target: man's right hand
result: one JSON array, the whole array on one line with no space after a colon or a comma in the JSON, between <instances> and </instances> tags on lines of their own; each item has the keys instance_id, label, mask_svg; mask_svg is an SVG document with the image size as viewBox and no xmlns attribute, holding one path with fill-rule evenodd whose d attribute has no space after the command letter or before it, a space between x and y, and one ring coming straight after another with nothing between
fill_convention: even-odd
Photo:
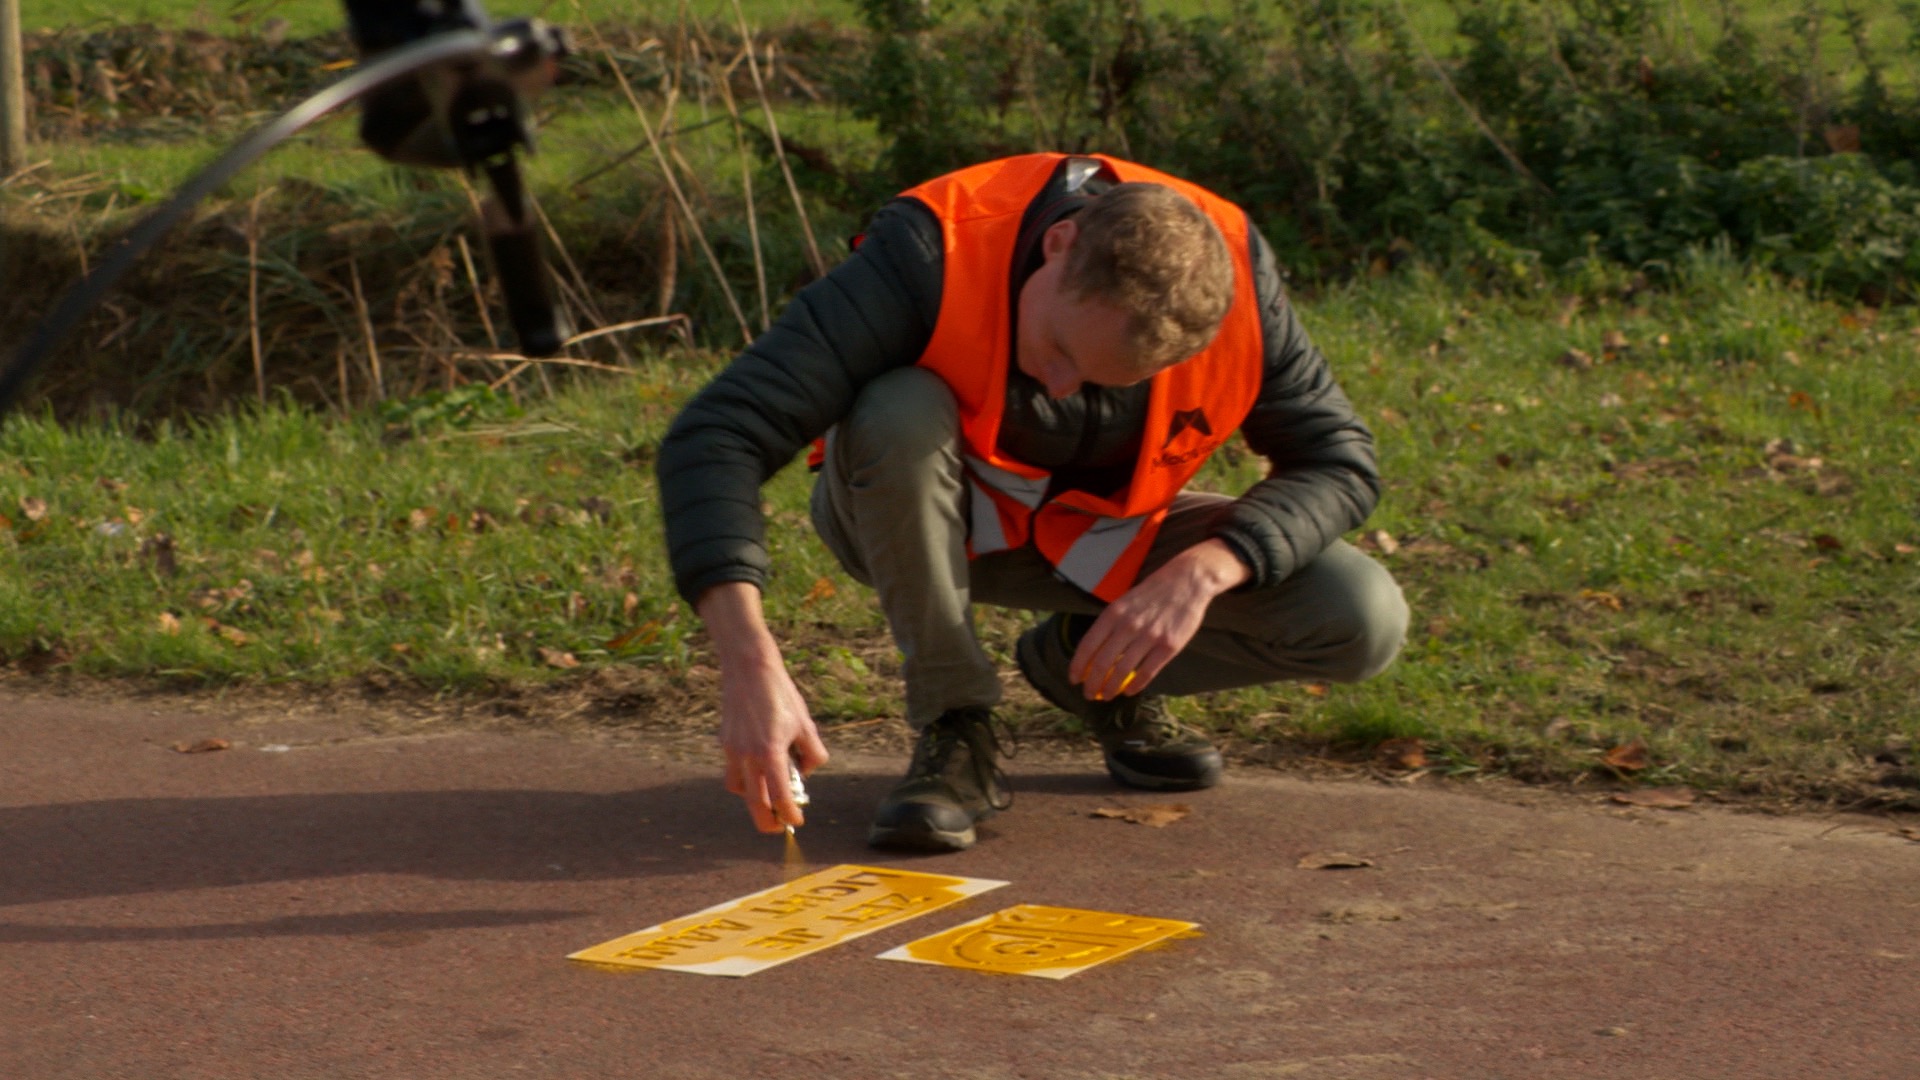
<instances>
[{"instance_id":1,"label":"man's right hand","mask_svg":"<svg viewBox=\"0 0 1920 1080\"><path fill-rule=\"evenodd\" d=\"M742 799L760 832L775 833L804 823L804 814L793 801L788 782L789 761L805 776L829 759L804 699L785 667L778 648L764 622L758 589L748 583L725 583L703 593L697 606L720 661L722 689L720 740L726 760L726 790Z\"/></svg>"}]
</instances>

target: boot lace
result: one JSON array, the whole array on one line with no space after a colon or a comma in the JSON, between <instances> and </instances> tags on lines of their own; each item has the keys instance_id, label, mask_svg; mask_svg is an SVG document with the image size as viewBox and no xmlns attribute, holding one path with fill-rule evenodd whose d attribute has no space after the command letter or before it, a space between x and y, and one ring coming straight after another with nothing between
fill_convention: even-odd
<instances>
[{"instance_id":1,"label":"boot lace","mask_svg":"<svg viewBox=\"0 0 1920 1080\"><path fill-rule=\"evenodd\" d=\"M999 757L1014 758L1018 749L1011 730L998 715L987 709L967 709L947 713L931 724L916 746L909 773L915 777L936 777L944 774L955 750L964 743L969 748L968 761L975 782L991 806L998 811L1011 806L1012 794L1009 781L997 762Z\"/></svg>"}]
</instances>

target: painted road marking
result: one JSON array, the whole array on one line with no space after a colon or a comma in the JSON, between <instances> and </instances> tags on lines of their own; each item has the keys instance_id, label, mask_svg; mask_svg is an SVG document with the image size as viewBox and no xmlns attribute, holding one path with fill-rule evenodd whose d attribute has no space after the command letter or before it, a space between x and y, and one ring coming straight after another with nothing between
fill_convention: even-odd
<instances>
[{"instance_id":1,"label":"painted road marking","mask_svg":"<svg viewBox=\"0 0 1920 1080\"><path fill-rule=\"evenodd\" d=\"M1188 935L1199 927L1197 923L1037 905L1018 905L880 954L879 958L984 971L1059 979L1175 937Z\"/></svg>"},{"instance_id":2,"label":"painted road marking","mask_svg":"<svg viewBox=\"0 0 1920 1080\"><path fill-rule=\"evenodd\" d=\"M590 963L740 977L750 975L919 916L1008 883L1003 881L843 864L570 954L568 958Z\"/></svg>"}]
</instances>

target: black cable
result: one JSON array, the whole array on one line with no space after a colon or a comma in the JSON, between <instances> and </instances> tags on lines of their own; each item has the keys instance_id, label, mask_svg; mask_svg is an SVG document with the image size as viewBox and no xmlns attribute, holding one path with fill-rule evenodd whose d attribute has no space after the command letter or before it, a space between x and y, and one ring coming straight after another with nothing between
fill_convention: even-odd
<instances>
[{"instance_id":1,"label":"black cable","mask_svg":"<svg viewBox=\"0 0 1920 1080\"><path fill-rule=\"evenodd\" d=\"M252 134L188 181L166 202L129 231L94 270L66 294L0 370L0 418L4 418L19 391L45 361L53 349L106 294L138 256L160 239L186 212L272 148L335 109L385 85L441 63L485 56L492 50L494 39L486 32L475 30L443 34L387 53L311 97Z\"/></svg>"}]
</instances>

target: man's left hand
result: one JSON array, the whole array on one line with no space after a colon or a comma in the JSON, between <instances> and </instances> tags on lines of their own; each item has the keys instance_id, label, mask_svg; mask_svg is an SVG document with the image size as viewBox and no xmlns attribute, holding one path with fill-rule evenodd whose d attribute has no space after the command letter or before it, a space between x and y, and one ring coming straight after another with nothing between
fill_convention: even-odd
<instances>
[{"instance_id":1,"label":"man's left hand","mask_svg":"<svg viewBox=\"0 0 1920 1080\"><path fill-rule=\"evenodd\" d=\"M1246 581L1252 572L1223 541L1212 538L1184 551L1140 581L1100 614L1082 639L1070 663L1069 674L1090 700L1102 701L1142 692L1197 634L1212 598Z\"/></svg>"}]
</instances>

